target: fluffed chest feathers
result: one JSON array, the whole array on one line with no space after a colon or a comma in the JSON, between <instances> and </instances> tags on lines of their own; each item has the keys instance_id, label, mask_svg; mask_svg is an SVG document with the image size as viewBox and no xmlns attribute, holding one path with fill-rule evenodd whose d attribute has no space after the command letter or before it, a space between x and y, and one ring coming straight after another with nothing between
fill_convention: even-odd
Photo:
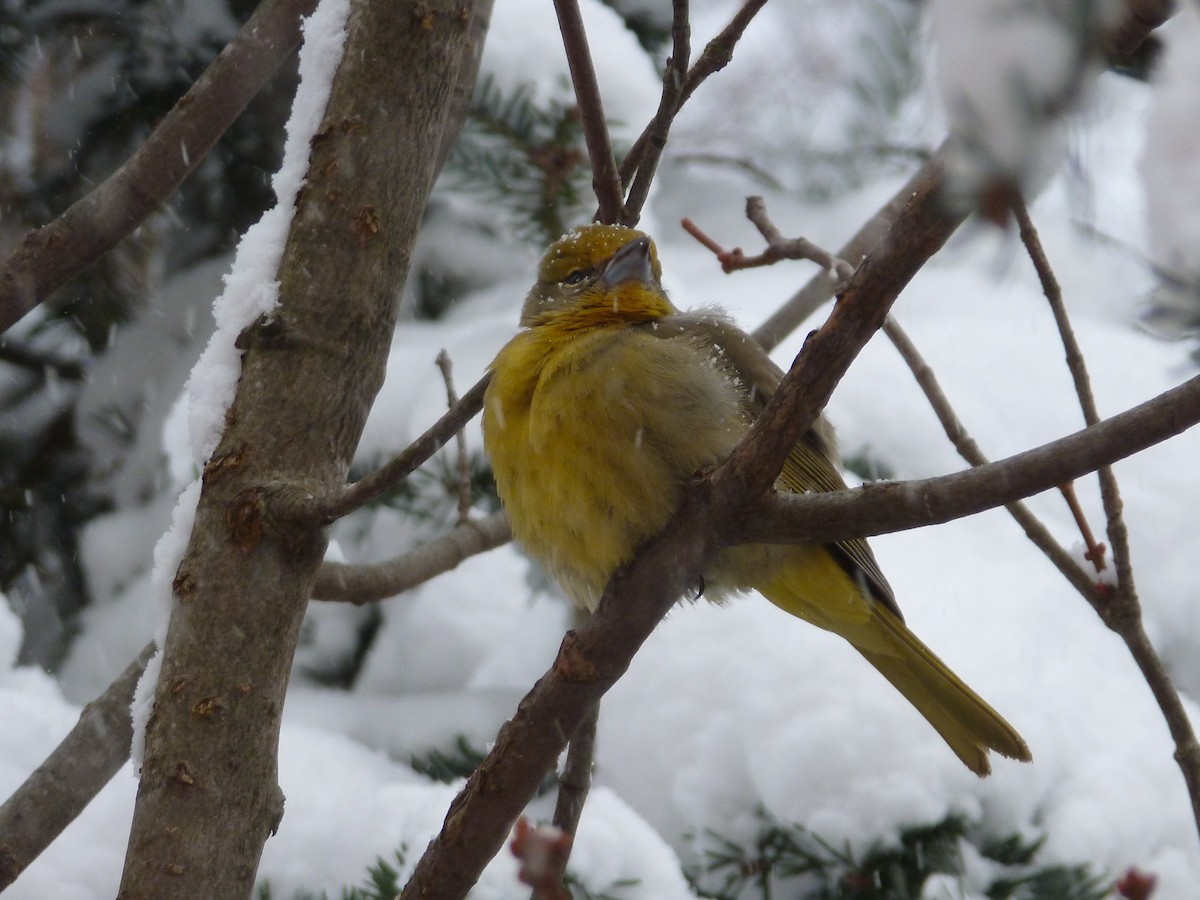
<instances>
[{"instance_id":1,"label":"fluffed chest feathers","mask_svg":"<svg viewBox=\"0 0 1200 900\"><path fill-rule=\"evenodd\" d=\"M575 602L593 609L612 571L630 558L632 549L663 529L678 506L684 484L693 473L726 457L744 433L746 416L741 392L717 358L688 338L661 340L627 328L599 331L556 345L537 340L536 330L518 336L496 359L484 411L484 433L501 499L506 505L516 539L562 583Z\"/></svg>"}]
</instances>

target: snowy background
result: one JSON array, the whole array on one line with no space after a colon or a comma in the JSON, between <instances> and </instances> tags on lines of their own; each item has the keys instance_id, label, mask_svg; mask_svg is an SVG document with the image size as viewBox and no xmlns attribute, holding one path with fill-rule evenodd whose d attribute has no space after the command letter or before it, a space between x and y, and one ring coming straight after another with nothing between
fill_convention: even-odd
<instances>
[{"instance_id":1,"label":"snowy background","mask_svg":"<svg viewBox=\"0 0 1200 900\"><path fill-rule=\"evenodd\" d=\"M1114 878L1133 865L1158 875L1160 898L1191 897L1200 879L1200 845L1164 721L1125 649L1001 511L871 541L913 629L1022 732L1035 756L1031 766L996 759L993 777L977 780L906 703L847 645L751 597L726 608L684 604L656 632L603 705L595 780L572 859L572 872L594 893L667 900L693 896L682 874L721 838L751 845L764 820L800 824L832 843L862 849L956 813L992 834L1045 837L1041 862L1086 863ZM676 223L686 214L727 246L757 247L755 230L740 217L746 194L762 193L779 228L836 249L892 194L916 165L910 153L939 143L954 112L946 86L989 78L986 59L938 48L975 35L952 23L920 21L909 3L770 4L750 27L730 67L698 92L681 117L641 226L658 239L667 285L677 306L720 303L751 330L813 273L800 262L728 276ZM439 826L458 784L433 783L408 763L464 739L482 750L555 653L570 612L508 545L371 611L315 603L285 713L280 759L287 813L259 871L277 898L361 882L366 865L406 844L410 866ZM1117 413L1197 373L1188 342L1168 343L1140 328L1144 300L1160 286L1153 265L1197 272L1200 225L1200 15L1188 4L1164 32L1170 46L1157 86L1101 74L1079 114L1057 128L1058 149L1011 162L1020 177L1053 163L1055 172L1031 207L1089 362L1102 415ZM147 386L146 419L117 476L121 502L87 527L80 547L92 602L58 675L0 666L0 794L8 795L72 726L81 705L110 681L163 623L162 591L153 576L154 548L197 469L197 409L211 384L189 371L208 341L223 275L271 252L270 226L246 239L239 257L196 265L165 284L153 315L122 330L116 348L92 371L79 415L99 409L132 380ZM1047 304L1015 233L969 223L905 290L894 312L933 367L960 416L988 455L997 459L1073 431L1083 424ZM362 468L401 449L443 411L445 394L433 357L445 346L464 390L513 332L538 249L507 236L505 216L444 183L417 261L457 259L470 289L440 320L402 322L358 459ZM1200 520L1200 434L1194 430L1118 465L1147 628L1196 720L1200 678L1200 581L1194 576ZM895 478L936 476L962 467L896 352L878 336L858 359L829 405L844 451ZM5 897L103 898L115 894L137 782L128 766ZM483 65L496 84L570 102L553 14L544 0L498 0ZM593 0L583 4L608 113L626 144L657 106L656 66L615 13ZM357 516L335 531L336 551L349 561L383 560L436 533L438 525L386 507ZM378 629L352 690L322 686L317 674L345 658L366 627ZM502 852L472 896L521 897L514 860ZM1046 494L1030 504L1066 546L1079 541L1062 498ZM692 44L697 48L729 20L734 4L696 1ZM0 662L15 659L22 625L0 602ZM1078 486L1093 526L1103 525L1093 478ZM463 221L491 224L490 239L456 234ZM809 324L774 354L786 368ZM967 883L980 891L990 872L979 860ZM926 897L961 897L936 881Z\"/></svg>"}]
</instances>

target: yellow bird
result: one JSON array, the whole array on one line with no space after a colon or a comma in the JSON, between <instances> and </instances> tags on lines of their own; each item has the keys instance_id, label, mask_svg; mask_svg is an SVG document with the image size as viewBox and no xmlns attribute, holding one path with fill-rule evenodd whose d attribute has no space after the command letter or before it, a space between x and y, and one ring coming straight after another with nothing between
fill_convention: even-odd
<instances>
[{"instance_id":1,"label":"yellow bird","mask_svg":"<svg viewBox=\"0 0 1200 900\"><path fill-rule=\"evenodd\" d=\"M500 496L518 542L554 575L575 604L594 610L612 573L671 520L691 475L728 457L777 387L782 373L751 338L718 312L680 313L665 296L655 244L643 233L619 226L591 224L573 230L549 246L521 313L521 330L496 356L484 404L483 431ZM1032 758L1022 737L907 629L890 588L864 539L827 545L754 545L726 548L711 561L704 575L705 594L716 601L753 588L786 612L844 637L914 705L974 773L989 774L988 750L1023 761ZM794 446L775 487L796 492L843 490L830 428L821 421Z\"/></svg>"}]
</instances>

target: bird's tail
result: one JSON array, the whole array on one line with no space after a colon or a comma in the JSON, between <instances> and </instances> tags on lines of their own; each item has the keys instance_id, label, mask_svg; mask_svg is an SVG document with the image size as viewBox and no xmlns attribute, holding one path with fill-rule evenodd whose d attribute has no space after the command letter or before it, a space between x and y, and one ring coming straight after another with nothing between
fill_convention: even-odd
<instances>
[{"instance_id":1,"label":"bird's tail","mask_svg":"<svg viewBox=\"0 0 1200 900\"><path fill-rule=\"evenodd\" d=\"M875 611L880 630L887 636L882 647L873 639L867 647L851 641L863 656L895 686L930 723L967 767L981 777L989 774L988 749L1020 761L1030 761L1031 755L1025 742L1013 727L956 675L889 610L880 608Z\"/></svg>"},{"instance_id":2,"label":"bird's tail","mask_svg":"<svg viewBox=\"0 0 1200 900\"><path fill-rule=\"evenodd\" d=\"M811 551L804 566L788 566L757 586L761 593L783 610L844 637L929 721L964 764L979 776L990 774L989 749L1007 757L1023 761L1031 760L1030 750L1016 730L957 676L911 632L897 615L880 603L870 600L829 554L818 548L805 548Z\"/></svg>"}]
</instances>

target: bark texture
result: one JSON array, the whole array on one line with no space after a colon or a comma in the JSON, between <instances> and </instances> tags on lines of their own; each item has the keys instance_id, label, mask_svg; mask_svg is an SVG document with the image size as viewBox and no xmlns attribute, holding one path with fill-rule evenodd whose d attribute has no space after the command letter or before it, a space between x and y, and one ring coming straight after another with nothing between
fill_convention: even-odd
<instances>
[{"instance_id":1,"label":"bark texture","mask_svg":"<svg viewBox=\"0 0 1200 900\"><path fill-rule=\"evenodd\" d=\"M173 583L175 598L151 720L120 898L245 898L251 895L263 844L279 825L284 810L276 760L281 711L300 624L328 539L323 529L274 514L272 498L339 492L370 407L382 381L400 293L423 208L433 182L457 82L475 60L471 37L475 5L457 0L358 0L352 4L346 46L320 130L311 143L308 179L300 193L279 276L281 304L274 318L246 328L237 342L245 350L241 377L222 441L208 464L190 543Z\"/></svg>"}]
</instances>

